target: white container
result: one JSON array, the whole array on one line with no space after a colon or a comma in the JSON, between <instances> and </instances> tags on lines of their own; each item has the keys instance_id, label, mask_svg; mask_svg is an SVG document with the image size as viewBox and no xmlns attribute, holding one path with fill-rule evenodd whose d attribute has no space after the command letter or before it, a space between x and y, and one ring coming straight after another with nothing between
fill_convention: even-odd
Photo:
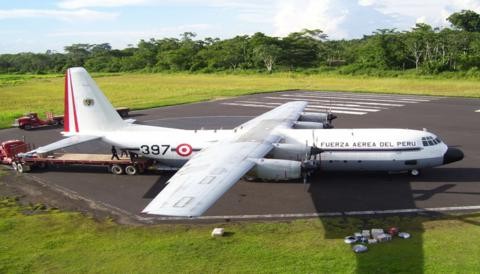
<instances>
[{"instance_id":1,"label":"white container","mask_svg":"<svg viewBox=\"0 0 480 274\"><path fill-rule=\"evenodd\" d=\"M378 242L384 242L392 240L392 239L391 235L384 233L383 234L379 234L376 238Z\"/></svg>"},{"instance_id":2,"label":"white container","mask_svg":"<svg viewBox=\"0 0 480 274\"><path fill-rule=\"evenodd\" d=\"M371 237L376 239L378 236L384 234L384 230L382 229L371 229Z\"/></svg>"},{"instance_id":3,"label":"white container","mask_svg":"<svg viewBox=\"0 0 480 274\"><path fill-rule=\"evenodd\" d=\"M365 238L370 238L370 230L362 230L362 236L367 237Z\"/></svg>"},{"instance_id":4,"label":"white container","mask_svg":"<svg viewBox=\"0 0 480 274\"><path fill-rule=\"evenodd\" d=\"M211 234L212 237L222 237L224 234L224 228L214 228Z\"/></svg>"}]
</instances>

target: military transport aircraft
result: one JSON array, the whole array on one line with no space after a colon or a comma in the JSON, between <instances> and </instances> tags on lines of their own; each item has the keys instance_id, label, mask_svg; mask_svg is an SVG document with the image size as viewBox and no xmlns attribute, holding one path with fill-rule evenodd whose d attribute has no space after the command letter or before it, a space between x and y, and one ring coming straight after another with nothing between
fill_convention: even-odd
<instances>
[{"instance_id":1,"label":"military transport aircraft","mask_svg":"<svg viewBox=\"0 0 480 274\"><path fill-rule=\"evenodd\" d=\"M286 103L251 120L231 130L184 130L135 124L131 121L123 120L100 90L84 68L68 68L65 79L65 108L64 135L69 138L36 149L31 153L44 153L77 144L93 140L100 140L123 149L136 153L141 157L153 158L162 166L179 169L168 181L168 184L148 205L142 212L150 214L193 217L201 215L218 199L240 179L245 176L265 180L285 180L305 178L315 170L351 170L406 171L417 176L420 169L438 166L461 160L464 154L457 148L450 148L435 135L426 131L402 129L328 129L335 116L330 113L304 113L307 102L297 101Z\"/></svg>"}]
</instances>

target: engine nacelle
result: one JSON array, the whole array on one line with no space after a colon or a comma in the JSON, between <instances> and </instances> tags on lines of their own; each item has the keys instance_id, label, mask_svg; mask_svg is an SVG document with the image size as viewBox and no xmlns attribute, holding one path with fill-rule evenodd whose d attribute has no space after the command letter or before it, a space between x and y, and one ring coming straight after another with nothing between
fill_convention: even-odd
<instances>
[{"instance_id":1,"label":"engine nacelle","mask_svg":"<svg viewBox=\"0 0 480 274\"><path fill-rule=\"evenodd\" d=\"M288 180L297 179L302 177L302 169L300 161L295 161L276 159L269 159L263 158L256 160L256 164L248 174L247 176L249 176L265 180L276 180L274 181L283 180Z\"/></svg>"},{"instance_id":2,"label":"engine nacelle","mask_svg":"<svg viewBox=\"0 0 480 274\"><path fill-rule=\"evenodd\" d=\"M303 113L302 113L298 120L299 121L309 122L324 123L328 123L328 113L313 113L305 112Z\"/></svg>"},{"instance_id":3,"label":"engine nacelle","mask_svg":"<svg viewBox=\"0 0 480 274\"><path fill-rule=\"evenodd\" d=\"M293 126L294 129L318 129L331 128L332 126L326 122L324 123L312 122L308 122L298 121L300 122L295 122Z\"/></svg>"},{"instance_id":4,"label":"engine nacelle","mask_svg":"<svg viewBox=\"0 0 480 274\"><path fill-rule=\"evenodd\" d=\"M304 144L294 144L276 143L278 144L274 144L274 147L269 154L272 158L278 159L291 160L295 160L299 161L305 158L305 154L306 156L309 152L310 154L311 147L308 147Z\"/></svg>"}]
</instances>

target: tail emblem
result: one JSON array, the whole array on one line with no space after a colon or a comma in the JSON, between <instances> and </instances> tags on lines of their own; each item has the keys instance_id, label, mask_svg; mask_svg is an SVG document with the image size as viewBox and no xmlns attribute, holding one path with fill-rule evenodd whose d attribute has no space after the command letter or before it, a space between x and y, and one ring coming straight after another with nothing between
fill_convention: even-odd
<instances>
[{"instance_id":1,"label":"tail emblem","mask_svg":"<svg viewBox=\"0 0 480 274\"><path fill-rule=\"evenodd\" d=\"M86 106L93 106L94 104L94 100L89 98L87 98L83 100L83 104Z\"/></svg>"}]
</instances>

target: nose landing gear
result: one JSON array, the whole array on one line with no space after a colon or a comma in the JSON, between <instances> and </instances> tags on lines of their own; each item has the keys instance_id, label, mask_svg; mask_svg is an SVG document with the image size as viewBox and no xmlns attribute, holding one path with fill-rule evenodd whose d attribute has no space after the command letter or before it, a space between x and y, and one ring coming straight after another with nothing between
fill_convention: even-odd
<instances>
[{"instance_id":1,"label":"nose landing gear","mask_svg":"<svg viewBox=\"0 0 480 274\"><path fill-rule=\"evenodd\" d=\"M413 169L409 171L409 174L412 176L418 176L420 175L420 171L416 169Z\"/></svg>"}]
</instances>

